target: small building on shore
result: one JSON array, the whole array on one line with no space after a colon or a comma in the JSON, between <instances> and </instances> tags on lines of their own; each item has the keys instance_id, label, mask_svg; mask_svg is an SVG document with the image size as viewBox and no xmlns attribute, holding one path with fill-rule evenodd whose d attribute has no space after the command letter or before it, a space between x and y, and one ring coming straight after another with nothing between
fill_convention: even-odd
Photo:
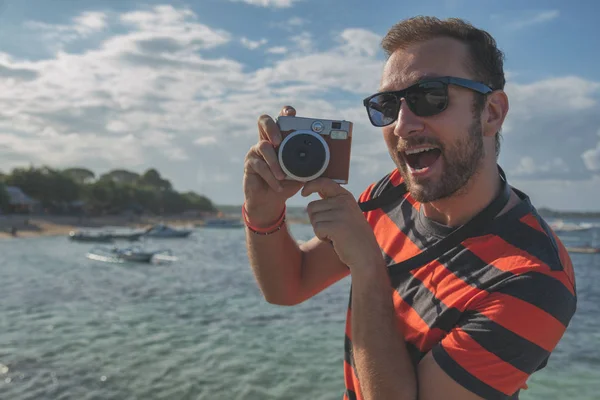
<instances>
[{"instance_id":1,"label":"small building on shore","mask_svg":"<svg viewBox=\"0 0 600 400\"><path fill-rule=\"evenodd\" d=\"M5 189L8 194L9 198L9 212L19 214L27 214L36 212L40 207L40 202L32 198L23 192L19 187L13 186L6 186Z\"/></svg>"}]
</instances>

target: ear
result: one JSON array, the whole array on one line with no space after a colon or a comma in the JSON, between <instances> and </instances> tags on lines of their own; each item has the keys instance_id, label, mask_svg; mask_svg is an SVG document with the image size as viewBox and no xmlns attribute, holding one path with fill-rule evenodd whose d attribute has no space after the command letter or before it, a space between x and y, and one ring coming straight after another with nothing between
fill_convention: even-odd
<instances>
[{"instance_id":1,"label":"ear","mask_svg":"<svg viewBox=\"0 0 600 400\"><path fill-rule=\"evenodd\" d=\"M509 109L509 102L506 93L502 90L498 90L489 94L487 100L483 115L483 132L484 136L492 137L499 131L500 131Z\"/></svg>"}]
</instances>

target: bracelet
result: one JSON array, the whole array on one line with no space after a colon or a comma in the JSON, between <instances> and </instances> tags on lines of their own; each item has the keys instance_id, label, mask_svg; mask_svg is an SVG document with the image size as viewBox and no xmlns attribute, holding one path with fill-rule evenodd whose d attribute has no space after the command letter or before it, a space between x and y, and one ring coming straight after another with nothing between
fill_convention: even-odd
<instances>
[{"instance_id":1,"label":"bracelet","mask_svg":"<svg viewBox=\"0 0 600 400\"><path fill-rule=\"evenodd\" d=\"M247 228L252 232L259 235L269 235L274 233L280 230L284 224L286 220L286 207L284 203L284 208L282 214L274 224L268 227L264 228L259 228L251 225L248 220L247 213L245 207L245 201L242 207L242 214L244 222Z\"/></svg>"}]
</instances>

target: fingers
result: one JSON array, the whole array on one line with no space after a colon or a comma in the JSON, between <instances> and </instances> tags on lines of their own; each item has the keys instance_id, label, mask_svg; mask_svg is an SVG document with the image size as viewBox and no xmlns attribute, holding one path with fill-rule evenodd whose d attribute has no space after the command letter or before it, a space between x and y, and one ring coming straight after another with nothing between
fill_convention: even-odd
<instances>
[{"instance_id":1,"label":"fingers","mask_svg":"<svg viewBox=\"0 0 600 400\"><path fill-rule=\"evenodd\" d=\"M266 140L270 142L275 146L277 146L281 143L282 139L281 133L279 128L275 121L268 115L261 115L258 120L259 140ZM278 115L283 116L296 116L296 111L293 107L289 106L284 106Z\"/></svg>"},{"instance_id":2,"label":"fingers","mask_svg":"<svg viewBox=\"0 0 600 400\"><path fill-rule=\"evenodd\" d=\"M260 144L256 144L248 154L245 161L245 173L259 175L273 191L281 192L283 189L279 181L275 176L271 168L260 153L258 149Z\"/></svg>"},{"instance_id":3,"label":"fingers","mask_svg":"<svg viewBox=\"0 0 600 400\"><path fill-rule=\"evenodd\" d=\"M296 110L291 106L284 106L280 112L279 115L282 116L296 116Z\"/></svg>"},{"instance_id":4,"label":"fingers","mask_svg":"<svg viewBox=\"0 0 600 400\"><path fill-rule=\"evenodd\" d=\"M327 212L333 210L336 206L336 201L332 199L325 199L323 200L317 200L311 202L307 205L306 210L309 215L315 215L319 213Z\"/></svg>"},{"instance_id":5,"label":"fingers","mask_svg":"<svg viewBox=\"0 0 600 400\"><path fill-rule=\"evenodd\" d=\"M262 141L257 144L255 148L257 153L263 158L268 165L274 176L279 180L283 180L286 176L281 167L276 153L274 148L272 144L267 141Z\"/></svg>"},{"instance_id":6,"label":"fingers","mask_svg":"<svg viewBox=\"0 0 600 400\"><path fill-rule=\"evenodd\" d=\"M265 140L271 143L275 146L277 146L281 143L282 139L281 133L278 126L275 122L270 116L266 115L261 115L258 120L259 140Z\"/></svg>"}]
</instances>

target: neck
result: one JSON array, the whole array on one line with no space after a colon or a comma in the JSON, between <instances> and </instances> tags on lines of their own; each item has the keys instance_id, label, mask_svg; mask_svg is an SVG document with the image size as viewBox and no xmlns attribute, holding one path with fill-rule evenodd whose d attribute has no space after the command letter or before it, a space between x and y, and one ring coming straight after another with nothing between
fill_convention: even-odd
<instances>
[{"instance_id":1,"label":"neck","mask_svg":"<svg viewBox=\"0 0 600 400\"><path fill-rule=\"evenodd\" d=\"M454 227L463 225L485 208L497 196L501 186L501 182L496 162L494 158L493 162L482 161L482 169L472 176L463 189L450 197L422 204L425 216L430 219L447 226Z\"/></svg>"}]
</instances>

